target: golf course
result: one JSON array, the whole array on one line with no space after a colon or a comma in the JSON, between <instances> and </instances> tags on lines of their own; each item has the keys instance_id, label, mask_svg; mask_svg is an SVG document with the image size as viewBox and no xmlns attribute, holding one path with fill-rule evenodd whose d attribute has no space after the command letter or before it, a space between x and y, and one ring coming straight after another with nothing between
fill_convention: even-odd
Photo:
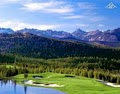
<instances>
[{"instance_id":1,"label":"golf course","mask_svg":"<svg viewBox=\"0 0 120 94\"><path fill-rule=\"evenodd\" d=\"M18 84L23 84L22 81L25 80L31 80L37 83L48 84L53 84L62 85L62 87L48 87L46 88L51 88L64 92L66 94L119 94L120 90L120 88L116 88L108 86L105 85L97 81L96 79L83 77L79 76L70 75L66 74L61 74L48 72L46 73L32 74L28 74L28 75L25 79L24 74L20 74L12 77L9 79L16 80ZM34 76L39 76L43 78L35 79ZM25 84L28 85L30 84ZM35 86L34 84L33 86Z\"/></svg>"}]
</instances>

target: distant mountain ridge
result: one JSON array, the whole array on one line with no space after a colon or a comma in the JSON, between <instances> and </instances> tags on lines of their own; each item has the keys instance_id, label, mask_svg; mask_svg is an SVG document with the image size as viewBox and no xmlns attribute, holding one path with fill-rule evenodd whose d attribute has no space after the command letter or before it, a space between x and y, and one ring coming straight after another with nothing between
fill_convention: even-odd
<instances>
[{"instance_id":1,"label":"distant mountain ridge","mask_svg":"<svg viewBox=\"0 0 120 94\"><path fill-rule=\"evenodd\" d=\"M26 29L17 30L16 32L24 33L28 32L26 33L31 33L36 35L50 38L68 38L75 37L73 35L67 32L61 31L54 31L50 29L46 30L30 29L24 28Z\"/></svg>"},{"instance_id":2,"label":"distant mountain ridge","mask_svg":"<svg viewBox=\"0 0 120 94\"><path fill-rule=\"evenodd\" d=\"M10 34L15 32L11 29L9 28L0 28L0 33L7 33Z\"/></svg>"},{"instance_id":3,"label":"distant mountain ridge","mask_svg":"<svg viewBox=\"0 0 120 94\"><path fill-rule=\"evenodd\" d=\"M54 31L50 29L46 30L30 29L27 28L15 31L11 30L13 29L7 28L0 28L0 33L6 33L11 34L17 32L25 34L23 33L29 33L40 36L49 38L53 38L57 39L64 40L81 41L86 42L92 44L94 42L96 42L103 45L112 46L114 46L112 47L117 46L113 44L115 43L115 44L120 42L120 28L119 28L112 30L108 30L103 32L99 30L98 30L87 32L80 29L78 29L71 33L66 32L62 31ZM113 45L110 44L112 43Z\"/></svg>"},{"instance_id":4,"label":"distant mountain ridge","mask_svg":"<svg viewBox=\"0 0 120 94\"><path fill-rule=\"evenodd\" d=\"M77 39L84 41L90 41L95 42L99 41L106 42L119 42L120 40L120 28L117 28L117 29L106 31L103 32L98 30L94 31L87 32L80 29L78 29L75 31L71 33L66 32L62 31L45 30L31 29L26 29L18 30L17 32L25 33L26 32L38 35L38 36L42 36L50 38L56 38L61 39L66 38L70 39L68 38L74 39L72 38Z\"/></svg>"}]
</instances>

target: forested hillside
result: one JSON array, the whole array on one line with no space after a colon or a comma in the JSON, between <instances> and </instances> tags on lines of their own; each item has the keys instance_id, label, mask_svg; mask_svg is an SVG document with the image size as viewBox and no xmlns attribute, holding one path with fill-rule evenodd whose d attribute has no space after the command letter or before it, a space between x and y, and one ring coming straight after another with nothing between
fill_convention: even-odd
<instances>
[{"instance_id":1,"label":"forested hillside","mask_svg":"<svg viewBox=\"0 0 120 94\"><path fill-rule=\"evenodd\" d=\"M42 37L28 33L23 33L25 34L20 33L17 33L13 34L0 34L0 44L1 44L0 48L0 52L3 53L10 53L23 56L39 58L55 58L66 57L83 56L101 57L112 58L119 59L120 57L120 51L118 50L106 48L103 48L89 45L81 42L82 43L77 42L63 41L47 38Z\"/></svg>"},{"instance_id":2,"label":"forested hillside","mask_svg":"<svg viewBox=\"0 0 120 94\"><path fill-rule=\"evenodd\" d=\"M8 77L23 73L33 73L52 72L61 73L78 75L93 78L101 79L107 81L116 83L120 84L120 78L119 73L120 69L120 50L107 48L101 48L103 47L89 45L82 42L64 41L57 40L49 38L42 37L28 33L21 33L7 34L3 33L5 34L0 34L0 45L1 43L0 50L1 53L0 58L0 76L1 78L6 77Z\"/></svg>"},{"instance_id":3,"label":"forested hillside","mask_svg":"<svg viewBox=\"0 0 120 94\"><path fill-rule=\"evenodd\" d=\"M1 78L8 77L23 73L23 74L30 73L38 73L51 72L65 74L70 74L82 76L86 77L99 79L111 82L120 84L120 74L119 76L120 70L120 60L112 59L103 58L95 57L69 57L65 58L51 59L41 59L29 58L17 56L12 60L14 60L14 64L13 62L9 62L10 58L8 60L6 57L6 61L3 62L5 63L0 63L0 76ZM2 58L1 56L0 58ZM6 62L7 60L7 64Z\"/></svg>"}]
</instances>

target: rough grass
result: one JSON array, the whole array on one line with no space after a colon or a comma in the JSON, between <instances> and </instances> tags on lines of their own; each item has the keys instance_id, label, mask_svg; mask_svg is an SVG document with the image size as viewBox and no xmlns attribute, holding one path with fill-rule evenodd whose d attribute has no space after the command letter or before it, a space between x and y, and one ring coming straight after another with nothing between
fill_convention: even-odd
<instances>
[{"instance_id":1,"label":"rough grass","mask_svg":"<svg viewBox=\"0 0 120 94\"><path fill-rule=\"evenodd\" d=\"M28 74L28 78L27 79L33 80L37 82L44 83L52 83L64 85L64 87L61 87L53 88L64 92L67 94L119 94L120 92L120 88L115 88L103 85L102 83L98 82L94 79L87 78L83 77L79 77L77 76L73 78L67 77L65 77L66 74L49 73L48 73L43 73L39 74ZM25 75L21 74L13 77L11 78L14 79L18 81L19 84L23 79L24 81L24 76ZM35 75L42 76L44 77L41 79L35 79L31 76L37 76Z\"/></svg>"}]
</instances>

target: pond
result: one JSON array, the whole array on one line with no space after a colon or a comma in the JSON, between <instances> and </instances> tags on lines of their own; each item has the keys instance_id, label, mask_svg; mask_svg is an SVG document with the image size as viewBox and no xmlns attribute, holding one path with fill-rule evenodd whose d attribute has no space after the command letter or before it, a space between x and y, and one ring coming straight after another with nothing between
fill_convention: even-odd
<instances>
[{"instance_id":1,"label":"pond","mask_svg":"<svg viewBox=\"0 0 120 94\"><path fill-rule=\"evenodd\" d=\"M16 82L15 81L7 80L6 81L0 80L0 94L65 94L65 93L52 89L39 87L25 86L20 85L16 84Z\"/></svg>"}]
</instances>

